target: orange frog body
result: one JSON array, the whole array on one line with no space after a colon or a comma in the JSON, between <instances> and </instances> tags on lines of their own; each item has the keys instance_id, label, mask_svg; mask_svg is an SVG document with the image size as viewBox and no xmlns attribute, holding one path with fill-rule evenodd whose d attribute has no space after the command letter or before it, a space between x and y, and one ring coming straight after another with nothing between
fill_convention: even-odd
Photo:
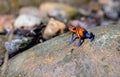
<instances>
[{"instance_id":1,"label":"orange frog body","mask_svg":"<svg viewBox=\"0 0 120 77\"><path fill-rule=\"evenodd\" d=\"M89 38L91 42L94 40L94 36L92 32L88 33L88 31L84 28L73 26L69 26L68 29L72 32L73 32L71 40L70 38L70 43L73 43L78 37L79 41L77 46L80 46L84 41L84 39Z\"/></svg>"}]
</instances>

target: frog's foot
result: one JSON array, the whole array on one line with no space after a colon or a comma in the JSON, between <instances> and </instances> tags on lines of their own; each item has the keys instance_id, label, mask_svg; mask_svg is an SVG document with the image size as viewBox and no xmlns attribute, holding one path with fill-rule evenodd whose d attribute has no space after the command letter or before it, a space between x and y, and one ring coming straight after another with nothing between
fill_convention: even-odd
<instances>
[{"instance_id":1,"label":"frog's foot","mask_svg":"<svg viewBox=\"0 0 120 77\"><path fill-rule=\"evenodd\" d=\"M73 42L78 38L76 34L72 39L71 37L69 44L73 43Z\"/></svg>"},{"instance_id":2,"label":"frog's foot","mask_svg":"<svg viewBox=\"0 0 120 77\"><path fill-rule=\"evenodd\" d=\"M80 40L77 45L78 47L81 46L84 41L85 40Z\"/></svg>"}]
</instances>

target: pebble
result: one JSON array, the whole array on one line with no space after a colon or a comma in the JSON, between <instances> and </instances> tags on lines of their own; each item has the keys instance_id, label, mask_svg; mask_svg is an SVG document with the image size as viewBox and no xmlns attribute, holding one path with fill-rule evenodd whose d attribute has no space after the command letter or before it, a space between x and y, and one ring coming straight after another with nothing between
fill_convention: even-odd
<instances>
[{"instance_id":1,"label":"pebble","mask_svg":"<svg viewBox=\"0 0 120 77\"><path fill-rule=\"evenodd\" d=\"M22 28L26 27L30 27L31 28L35 26L40 25L41 21L41 19L35 16L29 15L28 15L22 14L24 15L19 15L17 18L14 23L15 29L21 28L24 27Z\"/></svg>"},{"instance_id":2,"label":"pebble","mask_svg":"<svg viewBox=\"0 0 120 77\"><path fill-rule=\"evenodd\" d=\"M45 29L43 35L44 38L47 39L51 38L53 36L59 31L62 33L63 33L66 27L65 24L59 21L52 18L51 18L48 23L48 24Z\"/></svg>"}]
</instances>

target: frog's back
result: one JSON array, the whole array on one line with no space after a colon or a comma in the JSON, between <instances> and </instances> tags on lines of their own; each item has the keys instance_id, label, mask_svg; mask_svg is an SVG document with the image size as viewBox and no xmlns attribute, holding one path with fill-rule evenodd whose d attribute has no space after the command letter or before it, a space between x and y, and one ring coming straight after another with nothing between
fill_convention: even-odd
<instances>
[{"instance_id":1,"label":"frog's back","mask_svg":"<svg viewBox=\"0 0 120 77\"><path fill-rule=\"evenodd\" d=\"M84 35L85 32L87 32L87 30L83 28L79 27L78 29L77 27L77 32L75 33L79 36L78 37L82 38L86 37Z\"/></svg>"}]
</instances>

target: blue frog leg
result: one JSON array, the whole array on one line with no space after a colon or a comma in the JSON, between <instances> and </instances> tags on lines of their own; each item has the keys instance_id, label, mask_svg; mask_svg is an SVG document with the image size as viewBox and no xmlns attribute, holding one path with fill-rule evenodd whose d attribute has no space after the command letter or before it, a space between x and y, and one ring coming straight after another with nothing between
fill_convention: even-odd
<instances>
[{"instance_id":1,"label":"blue frog leg","mask_svg":"<svg viewBox=\"0 0 120 77\"><path fill-rule=\"evenodd\" d=\"M85 40L82 40L80 39L77 45L78 47L81 46L84 41Z\"/></svg>"},{"instance_id":2,"label":"blue frog leg","mask_svg":"<svg viewBox=\"0 0 120 77\"><path fill-rule=\"evenodd\" d=\"M72 43L79 37L73 33L72 32L72 36L69 43L70 44Z\"/></svg>"},{"instance_id":3,"label":"blue frog leg","mask_svg":"<svg viewBox=\"0 0 120 77\"><path fill-rule=\"evenodd\" d=\"M94 36L92 32L88 33L87 31L85 34L85 37L90 39L91 43L94 39Z\"/></svg>"}]
</instances>

